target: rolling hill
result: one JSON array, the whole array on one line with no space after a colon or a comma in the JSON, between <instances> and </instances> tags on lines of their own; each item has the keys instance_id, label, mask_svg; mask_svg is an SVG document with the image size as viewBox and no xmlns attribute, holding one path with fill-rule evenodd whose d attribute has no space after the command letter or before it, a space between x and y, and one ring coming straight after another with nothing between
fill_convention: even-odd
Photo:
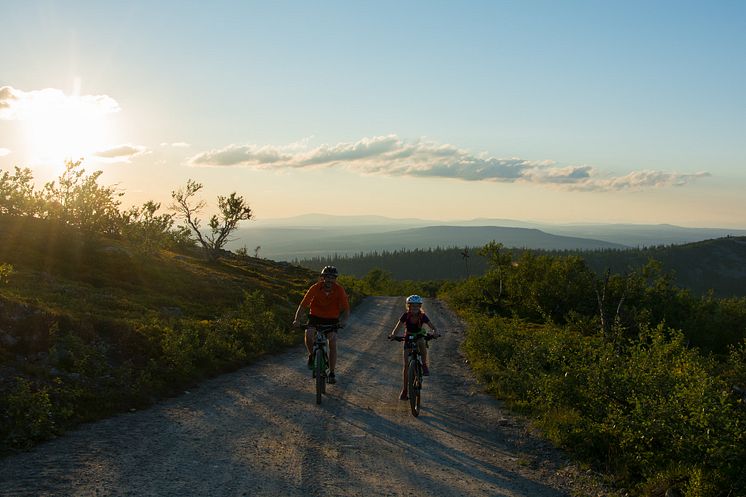
<instances>
[{"instance_id":1,"label":"rolling hill","mask_svg":"<svg viewBox=\"0 0 746 497\"><path fill-rule=\"evenodd\" d=\"M229 244L233 250L241 246L242 240L251 240L251 245L246 245L247 250L260 245L260 255L272 259L289 261L335 254L350 255L365 252L448 247L480 246L495 240L508 247L539 249L586 250L609 248L624 248L620 244L585 238L549 234L536 229L488 226L430 226L384 231L369 231L359 227L349 228L256 228L240 230L238 234L241 238Z\"/></svg>"},{"instance_id":2,"label":"rolling hill","mask_svg":"<svg viewBox=\"0 0 746 497\"><path fill-rule=\"evenodd\" d=\"M628 247L637 248L688 243L729 236L746 236L746 230L723 228L694 228L666 225L612 224L552 224L501 219L477 219L446 222L413 218L395 219L379 216L341 216L310 214L289 218L252 221L238 230L229 246L233 250L245 247L250 254L259 246L259 256L272 259L289 261L313 257L323 257L335 254L347 255L376 251L444 247L478 246L494 240L508 247L555 250L585 250Z\"/></svg>"}]
</instances>

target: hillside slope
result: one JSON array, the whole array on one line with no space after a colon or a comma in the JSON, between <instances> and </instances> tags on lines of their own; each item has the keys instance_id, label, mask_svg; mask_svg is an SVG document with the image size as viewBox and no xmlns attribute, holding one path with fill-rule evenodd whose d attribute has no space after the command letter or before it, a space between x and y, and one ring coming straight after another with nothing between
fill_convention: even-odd
<instances>
[{"instance_id":1,"label":"hillside slope","mask_svg":"<svg viewBox=\"0 0 746 497\"><path fill-rule=\"evenodd\" d=\"M38 219L0 216L0 261L14 265L14 274L9 285L2 290L4 297L50 309L95 312L99 315L120 317L137 316L149 311L161 312L165 307L180 308L180 315L205 318L215 317L240 302L244 291L260 290L271 303L280 309L291 307L314 276L306 270L290 264L228 254L216 263L206 261L199 250L182 253L163 251L144 253L125 241L89 236L63 225L49 223Z\"/></svg>"},{"instance_id":2,"label":"hillside slope","mask_svg":"<svg viewBox=\"0 0 746 497\"><path fill-rule=\"evenodd\" d=\"M328 228L248 228L237 234L251 240L247 248L261 246L261 254L279 260L291 260L316 257L324 257L335 254L346 255L375 251L448 247L480 246L495 240L507 247L536 249L585 250L612 248L624 248L620 244L585 238L550 234L537 229L488 226L434 226L386 230L382 227L363 226L351 228L332 227ZM233 248L241 247L242 241L233 242Z\"/></svg>"},{"instance_id":3,"label":"hillside slope","mask_svg":"<svg viewBox=\"0 0 746 497\"><path fill-rule=\"evenodd\" d=\"M0 216L0 263L12 265L12 272L0 289L0 448L26 446L55 434L72 425L145 404L202 379L246 364L260 355L300 342L300 333L288 334L293 311L316 275L305 268L227 253L216 262L208 262L199 251L146 253L126 241L87 235L66 226L31 218Z\"/></svg>"},{"instance_id":4,"label":"hillside slope","mask_svg":"<svg viewBox=\"0 0 746 497\"><path fill-rule=\"evenodd\" d=\"M723 297L738 296L746 296L746 237L726 237L685 244L634 250L589 252L581 255L594 270L603 271L608 268L615 272L625 273L630 268L641 267L651 259L659 261L665 271L671 273L677 286L688 289L696 294L703 295L712 290L715 296Z\"/></svg>"}]
</instances>

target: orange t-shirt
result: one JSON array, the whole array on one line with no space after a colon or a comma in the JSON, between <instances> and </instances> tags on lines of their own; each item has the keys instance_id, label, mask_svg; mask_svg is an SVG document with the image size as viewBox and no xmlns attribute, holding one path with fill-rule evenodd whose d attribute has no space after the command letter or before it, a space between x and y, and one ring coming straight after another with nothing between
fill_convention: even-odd
<instances>
[{"instance_id":1,"label":"orange t-shirt","mask_svg":"<svg viewBox=\"0 0 746 497\"><path fill-rule=\"evenodd\" d=\"M335 282L327 295L322 282L318 282L310 287L302 301L300 306L310 307L310 314L321 318L330 319L338 319L341 311L349 308L348 298L344 288Z\"/></svg>"}]
</instances>

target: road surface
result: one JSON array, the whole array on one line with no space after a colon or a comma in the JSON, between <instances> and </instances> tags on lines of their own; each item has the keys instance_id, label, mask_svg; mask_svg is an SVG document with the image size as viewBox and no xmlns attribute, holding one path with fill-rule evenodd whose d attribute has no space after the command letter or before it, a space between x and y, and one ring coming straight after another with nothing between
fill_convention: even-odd
<instances>
[{"instance_id":1,"label":"road surface","mask_svg":"<svg viewBox=\"0 0 746 497\"><path fill-rule=\"evenodd\" d=\"M491 396L481 393L458 349L464 330L456 316L439 301L426 299L424 309L444 336L430 343L431 375L425 382L422 397L422 411L418 419L410 415L408 402L398 400L401 378L402 344L385 339L404 309L403 298L371 297L358 306L338 340L339 360L336 385L329 385L321 406L317 406L304 348L298 347L280 355L268 356L247 368L209 380L176 398L167 399L146 410L127 413L87 425L29 451L0 459L0 496L301 496L434 496L557 497L575 495L607 495L591 478L566 461L561 453L535 437L520 419L509 416Z\"/></svg>"}]
</instances>

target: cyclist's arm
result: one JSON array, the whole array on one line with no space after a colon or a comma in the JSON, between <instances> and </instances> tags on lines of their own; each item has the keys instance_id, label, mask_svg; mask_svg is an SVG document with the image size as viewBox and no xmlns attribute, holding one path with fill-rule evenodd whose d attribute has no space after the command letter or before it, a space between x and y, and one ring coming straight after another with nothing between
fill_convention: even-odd
<instances>
[{"instance_id":1,"label":"cyclist's arm","mask_svg":"<svg viewBox=\"0 0 746 497\"><path fill-rule=\"evenodd\" d=\"M389 337L394 337L399 329L401 328L404 323L403 321L398 321L397 323L391 332L390 331Z\"/></svg>"},{"instance_id":2,"label":"cyclist's arm","mask_svg":"<svg viewBox=\"0 0 746 497\"><path fill-rule=\"evenodd\" d=\"M295 313L294 322L293 321L294 326L299 326L301 322L301 319L306 322L308 321L308 315L310 311L310 302L308 298L304 298L299 305Z\"/></svg>"},{"instance_id":3,"label":"cyclist's arm","mask_svg":"<svg viewBox=\"0 0 746 497\"><path fill-rule=\"evenodd\" d=\"M293 323L294 327L300 326L301 322L302 321L308 322L308 313L310 309L309 307L305 307L303 304L300 304L297 309L295 315Z\"/></svg>"},{"instance_id":4,"label":"cyclist's arm","mask_svg":"<svg viewBox=\"0 0 746 497\"><path fill-rule=\"evenodd\" d=\"M310 311L311 303L315 295L316 284L310 287L307 291L299 305L296 311L293 324L295 326L299 326L301 322L301 318L307 322L308 320L308 315Z\"/></svg>"},{"instance_id":5,"label":"cyclist's arm","mask_svg":"<svg viewBox=\"0 0 746 497\"><path fill-rule=\"evenodd\" d=\"M435 327L432 323L432 322L429 321L425 324L427 324L435 336L439 336Z\"/></svg>"}]
</instances>

